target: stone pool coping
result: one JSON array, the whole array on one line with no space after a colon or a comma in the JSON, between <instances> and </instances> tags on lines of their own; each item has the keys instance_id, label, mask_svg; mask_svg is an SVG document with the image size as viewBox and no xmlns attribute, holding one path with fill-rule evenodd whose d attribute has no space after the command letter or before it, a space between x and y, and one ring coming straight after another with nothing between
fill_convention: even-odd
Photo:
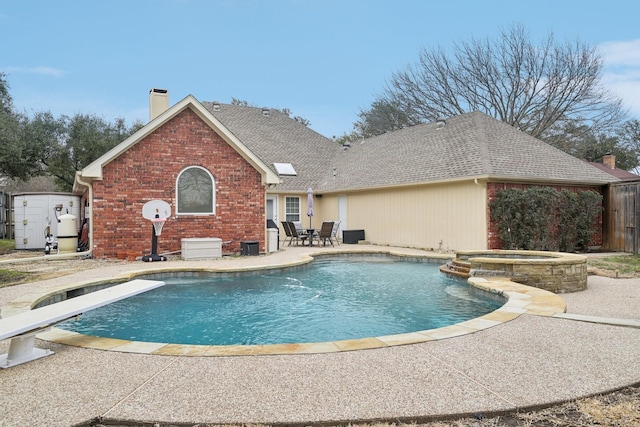
<instances>
[{"instance_id":1,"label":"stone pool coping","mask_svg":"<svg viewBox=\"0 0 640 427\"><path fill-rule=\"evenodd\" d=\"M332 353L414 344L466 335L487 329L515 319L523 314L551 317L566 312L566 304L561 297L551 292L513 282L507 278L493 277L486 278L474 277L467 280L471 286L507 298L506 303L498 309L483 316L445 327L408 333L349 340L313 343L210 346L144 342L89 336L53 327L50 331L39 333L38 338L48 341L78 347L119 352L173 356L224 356ZM452 258L448 255L422 254L394 249L334 249L301 254L295 259L267 266L209 267L156 267L132 271L108 279L85 281L49 289L45 292L33 292L11 302L3 314L10 315L30 309L54 294L115 281L128 281L141 275L183 271L237 272L284 268L307 264L318 256L348 254L370 254L422 259L443 262Z\"/></svg>"}]
</instances>

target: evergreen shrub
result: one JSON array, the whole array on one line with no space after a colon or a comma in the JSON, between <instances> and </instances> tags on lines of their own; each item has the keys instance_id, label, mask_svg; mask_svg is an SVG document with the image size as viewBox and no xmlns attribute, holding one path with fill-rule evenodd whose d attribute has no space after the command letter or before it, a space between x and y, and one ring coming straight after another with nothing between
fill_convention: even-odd
<instances>
[{"instance_id":1,"label":"evergreen shrub","mask_svg":"<svg viewBox=\"0 0 640 427\"><path fill-rule=\"evenodd\" d=\"M570 252L587 250L590 242L597 230L596 220L602 209L602 195L594 191L579 191L559 190L549 187L534 186L524 189L509 188L498 191L496 197L490 204L491 219L497 226L504 249L542 250Z\"/></svg>"}]
</instances>

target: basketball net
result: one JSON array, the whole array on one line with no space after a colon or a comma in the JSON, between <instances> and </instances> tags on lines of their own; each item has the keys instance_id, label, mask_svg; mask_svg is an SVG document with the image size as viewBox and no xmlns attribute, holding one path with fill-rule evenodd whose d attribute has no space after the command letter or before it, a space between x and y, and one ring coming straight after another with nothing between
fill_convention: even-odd
<instances>
[{"instance_id":1,"label":"basketball net","mask_svg":"<svg viewBox=\"0 0 640 427\"><path fill-rule=\"evenodd\" d=\"M151 220L154 228L155 234L156 236L160 236L164 225L166 221L166 218L154 218L152 219Z\"/></svg>"}]
</instances>

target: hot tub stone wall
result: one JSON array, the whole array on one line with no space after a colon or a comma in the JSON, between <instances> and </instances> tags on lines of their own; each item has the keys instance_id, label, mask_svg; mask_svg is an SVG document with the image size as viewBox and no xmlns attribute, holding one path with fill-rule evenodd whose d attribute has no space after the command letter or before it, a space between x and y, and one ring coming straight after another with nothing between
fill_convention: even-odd
<instances>
[{"instance_id":1,"label":"hot tub stone wall","mask_svg":"<svg viewBox=\"0 0 640 427\"><path fill-rule=\"evenodd\" d=\"M471 268L470 275L479 277L486 276L502 276L522 284L539 288L556 293L565 293L585 290L587 286L587 261L586 256L553 252L513 251L467 251L456 255L468 260ZM516 258L520 254L524 258Z\"/></svg>"}]
</instances>

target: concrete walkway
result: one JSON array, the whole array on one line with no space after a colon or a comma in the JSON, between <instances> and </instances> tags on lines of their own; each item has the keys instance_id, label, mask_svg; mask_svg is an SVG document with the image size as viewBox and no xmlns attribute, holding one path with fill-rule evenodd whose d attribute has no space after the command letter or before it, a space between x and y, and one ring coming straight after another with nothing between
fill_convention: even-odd
<instances>
[{"instance_id":1,"label":"concrete walkway","mask_svg":"<svg viewBox=\"0 0 640 427\"><path fill-rule=\"evenodd\" d=\"M522 314L514 320L471 334L416 344L337 353L222 357L189 357L126 353L88 349L41 341L38 346L53 350L56 355L0 371L0 426L29 425L67 426L98 419L143 422L245 424L311 424L383 420L408 422L461 414L488 413L549 404L615 389L640 382L640 329L632 326L617 326L556 317ZM268 256L238 258L204 262L120 263L51 280L0 289L0 306L11 309L10 301L73 282L85 282L145 268L167 268L174 264L189 268L263 266L295 261L311 251L340 250L382 250L378 247L344 245L339 248L290 248ZM640 320L640 281L590 277L588 291L564 295L568 314L627 319L630 325ZM7 352L9 341L0 343L0 353Z\"/></svg>"}]
</instances>

